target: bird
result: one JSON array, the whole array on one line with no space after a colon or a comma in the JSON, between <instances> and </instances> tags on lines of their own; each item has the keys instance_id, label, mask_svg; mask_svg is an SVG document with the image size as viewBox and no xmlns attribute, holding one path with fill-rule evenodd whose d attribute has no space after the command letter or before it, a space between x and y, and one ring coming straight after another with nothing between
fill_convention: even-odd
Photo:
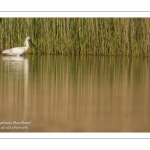
<instances>
[{"instance_id":1,"label":"bird","mask_svg":"<svg viewBox=\"0 0 150 150\"><path fill-rule=\"evenodd\" d=\"M29 47L29 42L27 41L30 41L33 46L35 46L32 42L30 38L31 37L26 37L25 42L24 41L25 46L23 47L17 47L9 49L7 49L3 51L2 50L2 54L6 54L12 56L20 56L27 52L27 51Z\"/></svg>"}]
</instances>

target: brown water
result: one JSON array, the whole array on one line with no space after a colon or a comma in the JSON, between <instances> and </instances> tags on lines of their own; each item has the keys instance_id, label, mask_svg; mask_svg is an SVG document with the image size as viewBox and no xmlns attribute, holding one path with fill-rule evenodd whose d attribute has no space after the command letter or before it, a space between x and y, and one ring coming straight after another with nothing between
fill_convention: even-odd
<instances>
[{"instance_id":1,"label":"brown water","mask_svg":"<svg viewBox=\"0 0 150 150\"><path fill-rule=\"evenodd\" d=\"M150 132L150 58L120 57L116 57L76 56L34 56L28 55L25 57L9 57L0 55L0 132L57 132L113 132L111 131L119 132Z\"/></svg>"}]
</instances>

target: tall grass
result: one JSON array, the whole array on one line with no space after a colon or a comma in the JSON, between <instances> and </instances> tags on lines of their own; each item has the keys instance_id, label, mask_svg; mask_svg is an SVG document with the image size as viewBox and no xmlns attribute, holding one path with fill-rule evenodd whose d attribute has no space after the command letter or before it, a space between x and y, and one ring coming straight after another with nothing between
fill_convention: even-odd
<instances>
[{"instance_id":1,"label":"tall grass","mask_svg":"<svg viewBox=\"0 0 150 150\"><path fill-rule=\"evenodd\" d=\"M149 44L150 36L150 18L2 18L0 21L0 49L1 51L8 48L18 46L22 46L24 42L26 36L30 36L33 42L36 46L36 48L31 47L28 53L35 53L37 49L39 53L50 54L74 54L78 55L82 54L105 55L137 55L135 56L144 55L150 55L150 42Z\"/></svg>"}]
</instances>

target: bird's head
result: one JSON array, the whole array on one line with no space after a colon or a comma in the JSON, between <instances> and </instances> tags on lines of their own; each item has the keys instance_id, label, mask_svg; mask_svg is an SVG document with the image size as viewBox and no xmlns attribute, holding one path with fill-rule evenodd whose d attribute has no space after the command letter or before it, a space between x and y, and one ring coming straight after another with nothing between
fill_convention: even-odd
<instances>
[{"instance_id":1,"label":"bird's head","mask_svg":"<svg viewBox=\"0 0 150 150\"><path fill-rule=\"evenodd\" d=\"M26 37L26 41L30 41L30 43L34 46L35 46L32 42L30 37Z\"/></svg>"}]
</instances>

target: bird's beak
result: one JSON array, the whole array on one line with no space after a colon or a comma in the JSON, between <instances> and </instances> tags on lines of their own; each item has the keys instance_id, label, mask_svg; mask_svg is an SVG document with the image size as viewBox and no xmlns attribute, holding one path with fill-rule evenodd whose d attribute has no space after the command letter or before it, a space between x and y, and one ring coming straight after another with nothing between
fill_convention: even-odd
<instances>
[{"instance_id":1,"label":"bird's beak","mask_svg":"<svg viewBox=\"0 0 150 150\"><path fill-rule=\"evenodd\" d=\"M36 46L32 43L31 39L29 39L30 43L34 46Z\"/></svg>"}]
</instances>

